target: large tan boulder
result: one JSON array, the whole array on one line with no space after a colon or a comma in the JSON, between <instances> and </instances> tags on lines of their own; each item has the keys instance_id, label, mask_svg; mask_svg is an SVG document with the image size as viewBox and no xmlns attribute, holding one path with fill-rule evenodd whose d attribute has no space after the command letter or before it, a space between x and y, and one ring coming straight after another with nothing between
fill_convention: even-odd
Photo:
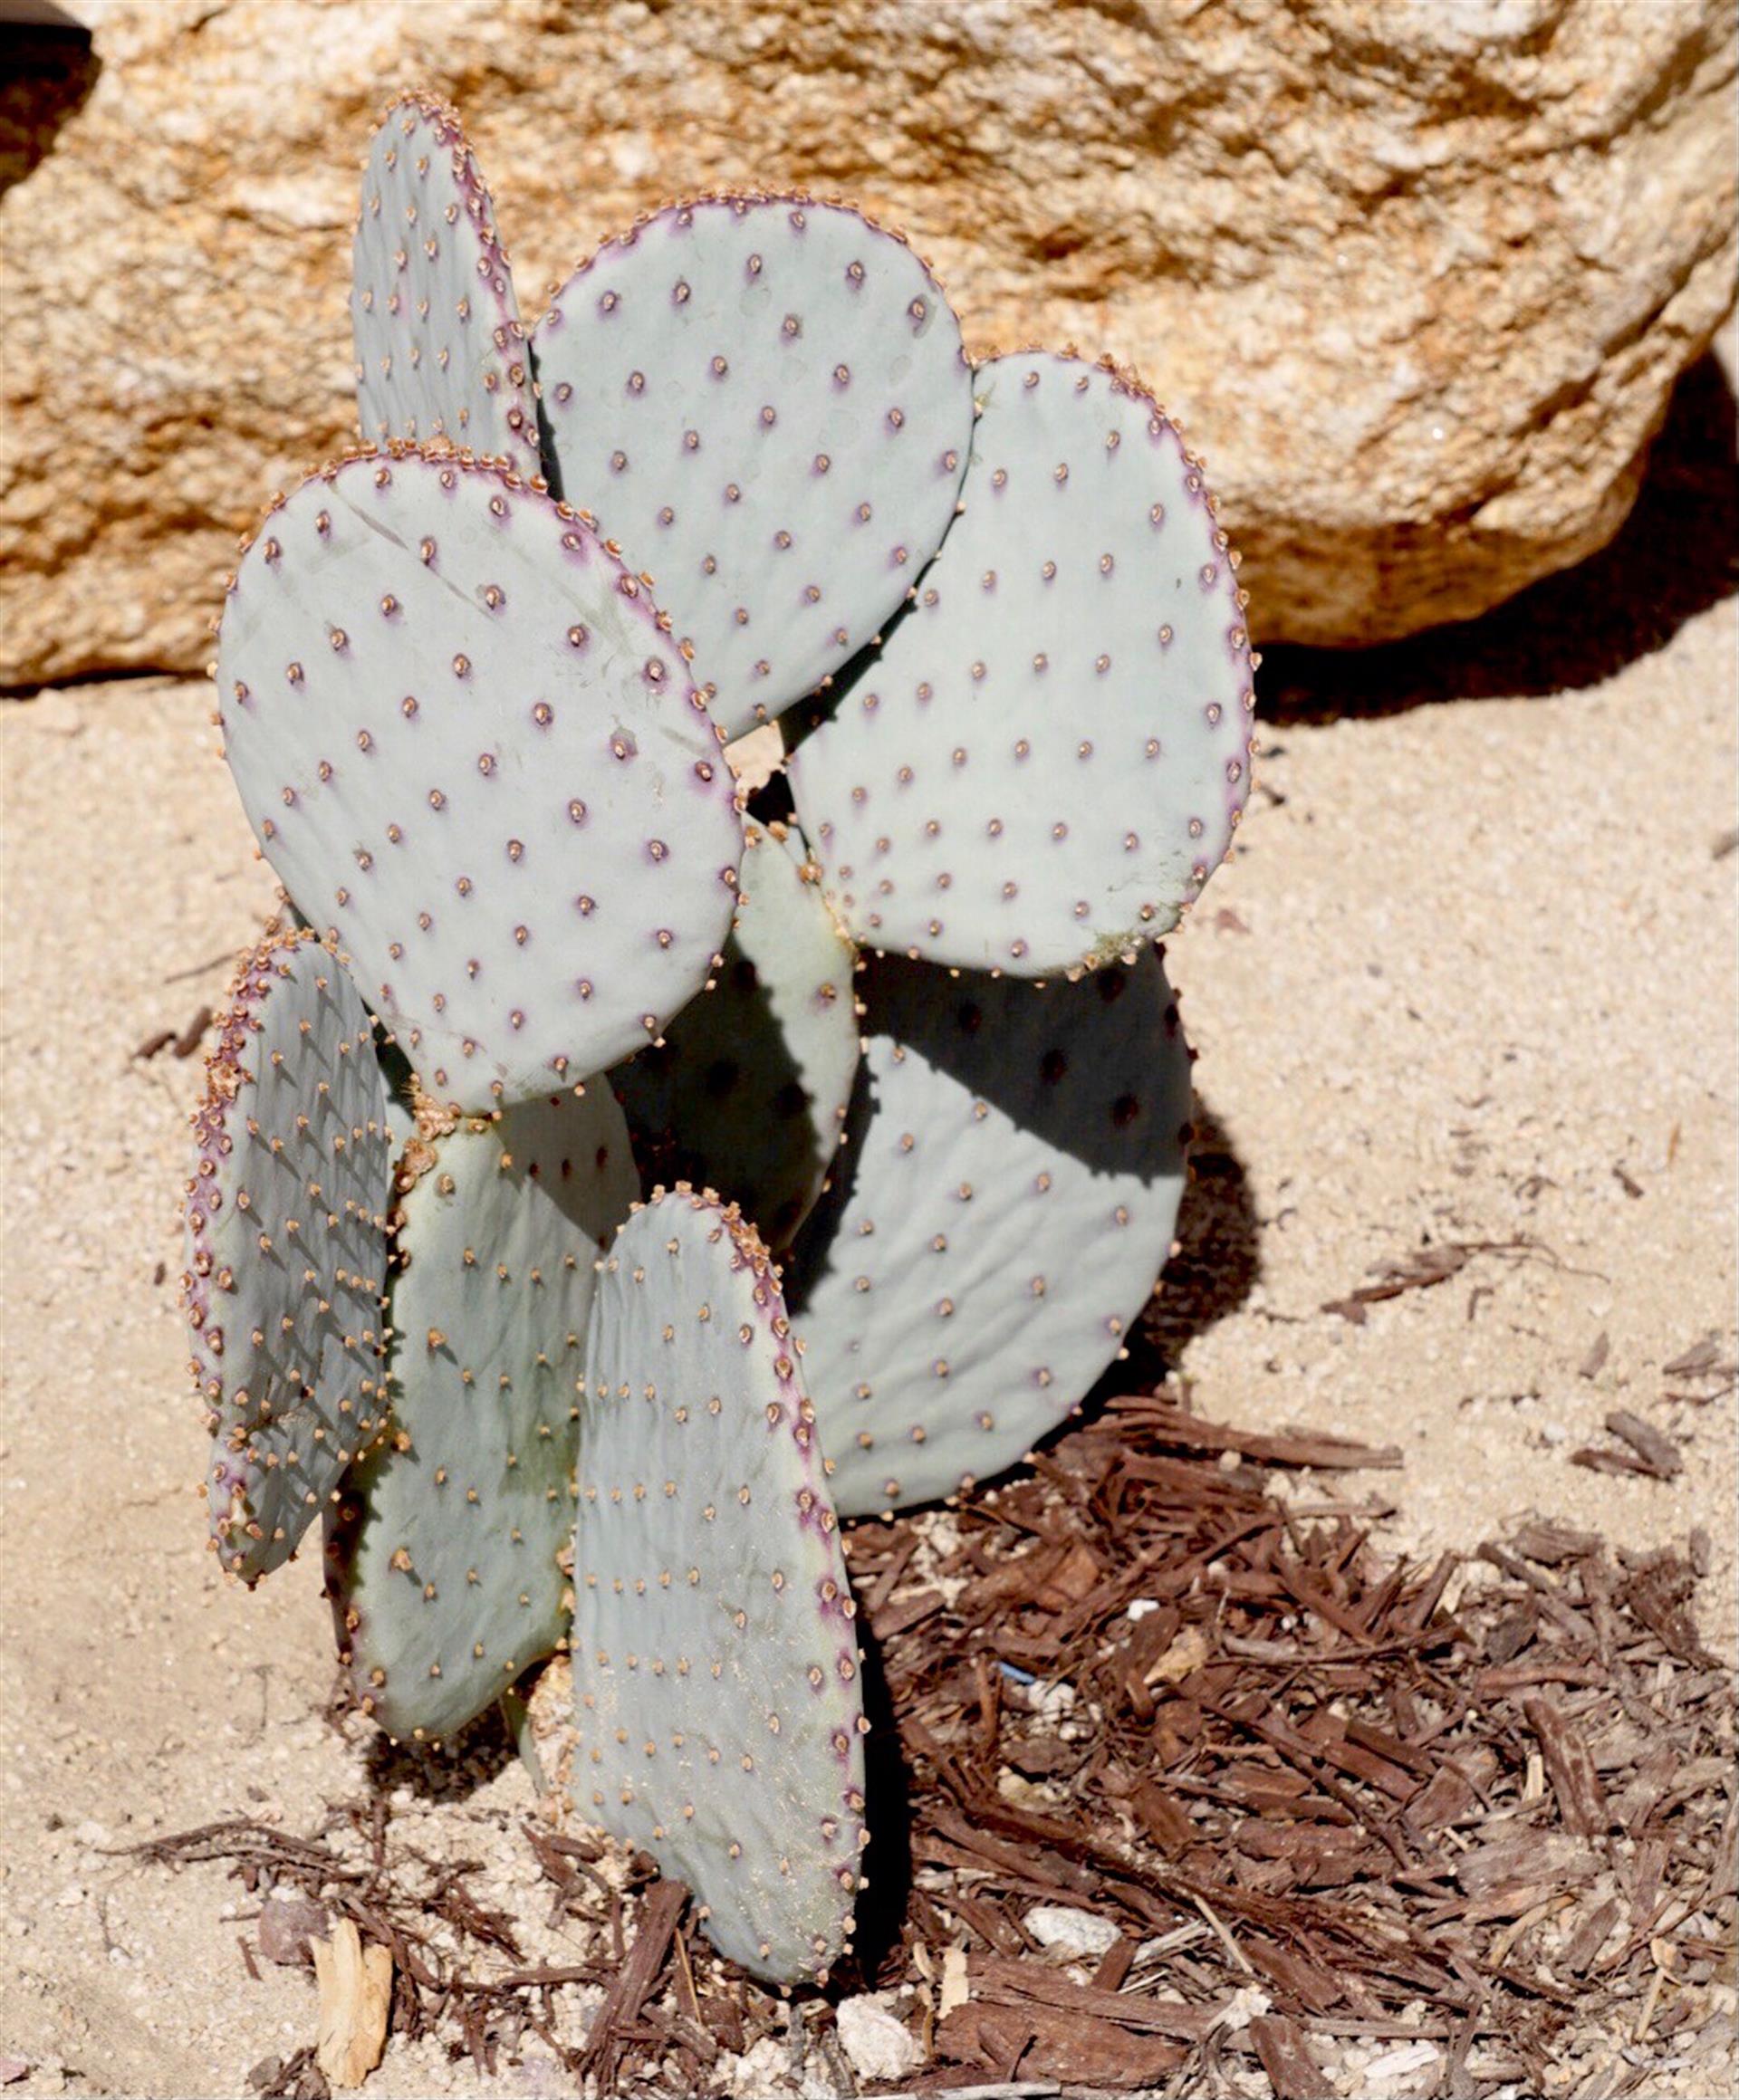
<instances>
[{"instance_id":1,"label":"large tan boulder","mask_svg":"<svg viewBox=\"0 0 1739 2100\"><path fill-rule=\"evenodd\" d=\"M0 683L201 663L219 573L263 500L353 429L346 288L357 165L377 106L400 85L428 84L461 104L495 192L528 312L597 239L665 197L710 185L845 192L906 227L948 282L975 349L1035 338L1111 351L1143 371L1206 455L1245 563L1260 638L1359 644L1475 613L1605 542L1623 517L1675 379L1704 350L1734 294L1734 0L1123 0L1090 6L1049 0L106 0L97 12L101 78L45 158L0 202L6 307L0 501Z\"/></svg>"}]
</instances>

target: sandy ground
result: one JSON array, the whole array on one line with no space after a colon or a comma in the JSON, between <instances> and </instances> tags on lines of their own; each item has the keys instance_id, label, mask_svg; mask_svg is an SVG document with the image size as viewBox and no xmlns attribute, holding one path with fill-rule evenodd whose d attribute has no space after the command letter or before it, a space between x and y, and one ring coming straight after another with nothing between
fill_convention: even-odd
<instances>
[{"instance_id":1,"label":"sandy ground","mask_svg":"<svg viewBox=\"0 0 1739 2100\"><path fill-rule=\"evenodd\" d=\"M1731 1405L1665 1369L1712 1332L1730 1364L1734 1304L1734 860L1713 853L1734 821L1733 624L1729 607L1598 691L1563 699L1497 702L1274 733L1260 780L1287 803L1255 809L1248 849L1175 953L1202 1102L1243 1174L1256 1274L1242 1304L1186 1343L1180 1363L1208 1414L1297 1418L1405 1451L1406 1474L1383 1485L1399 1504L1391 1536L1417 1549L1465 1542L1532 1509L1639 1548L1706 1529L1715 1567L1705 1608L1724 1647L1733 1645L1734 1457ZM1680 1443L1685 1471L1671 1483L1611 1478L1569 1462L1619 1407L1643 1416ZM1323 1310L1396 1261L1431 1248L1474 1250L1449 1281L1369 1307L1363 1326Z\"/></svg>"},{"instance_id":2,"label":"sandy ground","mask_svg":"<svg viewBox=\"0 0 1739 2100\"><path fill-rule=\"evenodd\" d=\"M1707 1534L1705 1630L1725 1654L1734 1645L1733 1399L1666 1367L1710 1333L1734 1356L1734 600L1728 599L1600 683L1545 696L1466 698L1315 724L1297 706L1274 724L1241 849L1170 954L1198 1065L1211 1185L1187 1227L1181 1279L1157 1326L1204 1413L1248 1424L1300 1422L1403 1447L1407 1466L1351 1483L1396 1506L1382 1536L1407 1549L1472 1544L1531 1509L1645 1548ZM313 2038L313 1990L301 1971L243 1967L244 1895L216 1865L166 1875L114 1855L141 1837L237 1813L304 1830L365 1780L366 1734L344 1741L321 1718L332 1665L317 1566L308 1558L252 1596L225 1587L203 1546L200 1431L175 1302L180 1160L198 1061L135 1060L135 1045L212 1003L274 896L211 745L203 686L146 680L62 692L5 710L5 1149L4 1674L0 1683L0 2045L34 2066L10 2091L231 2095L257 2060ZM489 1854L496 1893L532 1915L530 1862L511 1832L530 1795L514 1766L443 1802L386 1767L408 1819ZM1603 1477L1571 1462L1621 1406L1674 1437L1686 1462L1674 1482ZM1472 1250L1450 1280L1372 1306L1361 1326L1323 1307L1427 1245ZM388 2096L478 2086L431 2049L394 2048L369 2088ZM504 2072L499 2091L557 2090L548 2059Z\"/></svg>"}]
</instances>

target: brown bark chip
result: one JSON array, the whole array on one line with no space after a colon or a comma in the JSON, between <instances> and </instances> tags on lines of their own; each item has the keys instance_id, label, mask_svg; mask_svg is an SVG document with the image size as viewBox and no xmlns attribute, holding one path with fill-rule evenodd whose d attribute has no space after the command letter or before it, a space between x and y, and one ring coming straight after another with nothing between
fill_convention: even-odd
<instances>
[{"instance_id":1,"label":"brown bark chip","mask_svg":"<svg viewBox=\"0 0 1739 2100\"><path fill-rule=\"evenodd\" d=\"M1265 2017L1254 2019L1251 2030L1258 2056L1277 2100L1334 2100L1334 2088L1309 2052L1302 2032L1294 2022L1283 2017Z\"/></svg>"},{"instance_id":2,"label":"brown bark chip","mask_svg":"<svg viewBox=\"0 0 1739 2100\"><path fill-rule=\"evenodd\" d=\"M612 2084L614 2068L630 2044L642 2008L669 1955L677 1924L689 1899L689 1891L679 1882L661 1880L654 1884L643 1903L638 1930L627 1958L611 1985L589 2033L580 2069L595 2073L606 2089Z\"/></svg>"},{"instance_id":3,"label":"brown bark chip","mask_svg":"<svg viewBox=\"0 0 1739 2100\"><path fill-rule=\"evenodd\" d=\"M1533 1696L1522 1700L1523 1714L1540 1743L1546 1774L1554 1792L1565 1829L1590 1838L1609 1827L1612 1819L1584 1733L1544 1696Z\"/></svg>"},{"instance_id":4,"label":"brown bark chip","mask_svg":"<svg viewBox=\"0 0 1739 2100\"><path fill-rule=\"evenodd\" d=\"M1683 1469L1683 1458L1677 1447L1667 1436L1629 1410L1612 1410L1604 1418L1606 1429L1626 1446L1622 1451L1587 1446L1571 1454L1571 1462L1597 1472L1639 1474L1661 1481L1674 1479Z\"/></svg>"}]
</instances>

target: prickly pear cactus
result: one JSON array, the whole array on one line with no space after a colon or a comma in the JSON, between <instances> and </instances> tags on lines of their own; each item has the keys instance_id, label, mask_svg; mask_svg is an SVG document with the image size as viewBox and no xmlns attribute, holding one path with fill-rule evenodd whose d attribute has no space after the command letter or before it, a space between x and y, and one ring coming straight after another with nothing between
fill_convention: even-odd
<instances>
[{"instance_id":1,"label":"prickly pear cactus","mask_svg":"<svg viewBox=\"0 0 1739 2100\"><path fill-rule=\"evenodd\" d=\"M290 1558L355 1456L380 1434L384 1413L382 1299L391 1158L385 1090L368 1014L334 952L306 932L270 937L242 960L207 1068L206 1099L194 1118L194 1154L184 1208L187 1262L181 1284L192 1337L192 1369L207 1404L213 1443L208 1482L211 1539L226 1569L252 1583Z\"/></svg>"},{"instance_id":2,"label":"prickly pear cactus","mask_svg":"<svg viewBox=\"0 0 1739 2100\"><path fill-rule=\"evenodd\" d=\"M959 516L910 607L793 755L789 768L799 818L824 868L827 894L855 941L966 967L1037 976L1129 954L1170 929L1226 852L1247 793L1254 702L1249 643L1232 557L1198 467L1164 413L1132 379L1071 358L1025 352L982 365L974 379L982 408Z\"/></svg>"},{"instance_id":3,"label":"prickly pear cactus","mask_svg":"<svg viewBox=\"0 0 1739 2100\"><path fill-rule=\"evenodd\" d=\"M1167 1255L1182 1185L1189 1061L1154 941L1190 906L1231 841L1248 787L1254 665L1232 551L1178 431L1128 374L1033 351L969 366L941 288L906 245L848 207L797 197L703 197L665 207L578 269L527 342L488 194L451 110L412 95L390 107L370 148L354 246L359 417L372 444L279 498L230 582L218 635L219 723L245 809L302 925L247 958L198 1121L185 1294L214 1435L211 1521L225 1564L251 1581L288 1556L321 1510L341 1648L363 1703L393 1735L445 1740L566 1639L574 1652L574 1805L687 1880L720 1949L778 1982L823 1976L847 1943L864 1836L860 1660L836 1519L941 1497L1017 1462L1113 1361ZM796 822L746 835L724 742L754 727L787 743ZM732 1203L679 1184L620 1223L644 1179L674 1174L725 1187ZM791 1245L789 1314L766 1244Z\"/></svg>"},{"instance_id":4,"label":"prickly pear cactus","mask_svg":"<svg viewBox=\"0 0 1739 2100\"><path fill-rule=\"evenodd\" d=\"M525 1104L493 1117L465 1117L433 1142L414 1146L394 1244L392 1432L347 1482L327 1529L327 1583L343 1656L360 1702L393 1736L442 1740L483 1710L566 1637L566 1580L559 1561L573 1538L572 1480L585 1332L600 1250L637 1193L626 1128L607 1088L596 1084L584 1094Z\"/></svg>"},{"instance_id":5,"label":"prickly pear cactus","mask_svg":"<svg viewBox=\"0 0 1739 2100\"><path fill-rule=\"evenodd\" d=\"M780 824L768 833L754 827L743 868L743 899L712 987L675 1018L661 1046L648 1049L611 1074L648 1183L687 1182L728 1189L773 1248L784 1247L815 1200L840 1144L859 1055L859 1021L852 981L858 960L820 896L817 870L797 837Z\"/></svg>"},{"instance_id":6,"label":"prickly pear cactus","mask_svg":"<svg viewBox=\"0 0 1739 2100\"><path fill-rule=\"evenodd\" d=\"M575 1806L581 1815L645 1847L693 1888L706 1931L718 1948L755 1973L781 1980L823 1976L848 1942L864 1831L860 1687L852 1606L819 1442L774 1270L753 1229L715 1198L678 1188L636 1212L620 1233L601 1273L589 1334L574 1556Z\"/></svg>"},{"instance_id":7,"label":"prickly pear cactus","mask_svg":"<svg viewBox=\"0 0 1739 2100\"><path fill-rule=\"evenodd\" d=\"M937 283L904 241L847 207L800 197L719 197L670 206L606 245L562 287L532 337L553 455L563 488L596 510L603 527L648 566L703 670L716 718L731 736L778 714L835 672L896 610L949 528L971 441L974 388L956 321Z\"/></svg>"},{"instance_id":8,"label":"prickly pear cactus","mask_svg":"<svg viewBox=\"0 0 1739 2100\"><path fill-rule=\"evenodd\" d=\"M402 96L386 110L370 144L354 235L351 314L362 436L377 444L443 438L480 454L499 455L524 476L541 474L535 398L508 258L495 233L492 201L455 110L428 95Z\"/></svg>"},{"instance_id":9,"label":"prickly pear cactus","mask_svg":"<svg viewBox=\"0 0 1739 2100\"><path fill-rule=\"evenodd\" d=\"M840 1175L793 1251L791 1299L843 1514L860 1514L926 1501L1004 1471L1058 1424L1114 1359L1167 1258L1182 1191L1191 1092L1188 1056L1160 960L1149 950L1131 967L1113 965L1073 984L940 973L902 958L879 957L860 979L868 1043Z\"/></svg>"},{"instance_id":10,"label":"prickly pear cactus","mask_svg":"<svg viewBox=\"0 0 1739 2100\"><path fill-rule=\"evenodd\" d=\"M271 514L231 584L219 634L219 710L227 758L261 847L303 915L342 942L364 995L390 1025L430 1093L467 1110L527 1098L599 1069L649 1040L701 985L730 925L744 840L734 786L705 706L645 588L580 516L503 472L436 453L361 456L312 476Z\"/></svg>"}]
</instances>

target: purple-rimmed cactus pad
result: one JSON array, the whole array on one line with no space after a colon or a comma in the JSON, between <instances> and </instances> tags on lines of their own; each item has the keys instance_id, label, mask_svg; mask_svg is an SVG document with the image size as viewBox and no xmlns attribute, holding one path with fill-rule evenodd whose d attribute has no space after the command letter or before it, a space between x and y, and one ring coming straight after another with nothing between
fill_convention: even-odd
<instances>
[{"instance_id":1,"label":"purple-rimmed cactus pad","mask_svg":"<svg viewBox=\"0 0 1739 2100\"><path fill-rule=\"evenodd\" d=\"M806 1347L805 1374L821 1416L838 1508L851 1516L923 1502L1005 1470L1057 1425L1115 1358L1167 1257L1181 1194L1191 1091L1189 1058L1159 957L1149 949L1130 967L1114 964L1072 984L940 973L902 958L876 958L860 978L868 1043L836 1181L799 1238L789 1269L793 1320Z\"/></svg>"},{"instance_id":2,"label":"purple-rimmed cactus pad","mask_svg":"<svg viewBox=\"0 0 1739 2100\"><path fill-rule=\"evenodd\" d=\"M428 95L408 95L388 107L370 143L354 237L351 311L360 429L370 442L447 440L479 454L502 456L526 476L541 472L535 400L509 262L495 232L491 199L455 110Z\"/></svg>"},{"instance_id":3,"label":"purple-rimmed cactus pad","mask_svg":"<svg viewBox=\"0 0 1739 2100\"><path fill-rule=\"evenodd\" d=\"M327 1576L341 1652L362 1704L395 1737L446 1738L508 1689L525 1668L552 1652L567 1631L566 1578L559 1563L573 1536L572 1476L586 1328L600 1253L637 1193L621 1112L600 1081L583 1095L523 1104L493 1118L463 1118L450 1133L412 1147L413 1179L396 1230L391 1291L393 1433L346 1481L327 1533Z\"/></svg>"},{"instance_id":4,"label":"purple-rimmed cactus pad","mask_svg":"<svg viewBox=\"0 0 1739 2100\"><path fill-rule=\"evenodd\" d=\"M854 940L953 964L1030 976L1103 963L1167 932L1226 853L1247 792L1254 714L1251 654L1232 557L1196 463L1151 397L1118 372L1062 356L1027 352L987 362L975 376L981 409L959 517L910 608L790 762L797 814L824 868L827 893Z\"/></svg>"},{"instance_id":5,"label":"purple-rimmed cactus pad","mask_svg":"<svg viewBox=\"0 0 1739 2100\"><path fill-rule=\"evenodd\" d=\"M225 1568L251 1583L290 1558L357 1453L380 1435L384 1411L382 1301L391 1150L385 1089L368 1014L337 957L310 933L272 936L243 960L207 1069L206 1099L194 1118L194 1155L184 1210L187 1263L181 1288L191 1329L193 1372L208 1407L213 1445L207 1482L212 1539Z\"/></svg>"},{"instance_id":6,"label":"purple-rimmed cactus pad","mask_svg":"<svg viewBox=\"0 0 1739 2100\"><path fill-rule=\"evenodd\" d=\"M662 1184L682 1180L727 1190L772 1247L783 1247L811 1208L837 1151L859 1057L859 1023L853 987L856 957L821 897L815 868L798 837L781 824L771 834L752 827L742 871L743 900L712 986L671 1022L663 1045L645 1050L609 1076L626 1111L643 1175Z\"/></svg>"},{"instance_id":7,"label":"purple-rimmed cactus pad","mask_svg":"<svg viewBox=\"0 0 1739 2100\"><path fill-rule=\"evenodd\" d=\"M341 941L364 996L390 1023L431 1095L468 1109L535 1097L648 1043L700 986L731 923L743 839L733 783L703 702L643 583L610 553L583 518L502 472L436 453L361 456L311 478L267 518L229 590L219 636L219 706L229 764L263 849L304 917Z\"/></svg>"},{"instance_id":8,"label":"purple-rimmed cactus pad","mask_svg":"<svg viewBox=\"0 0 1739 2100\"><path fill-rule=\"evenodd\" d=\"M715 715L731 736L778 714L839 668L893 614L949 527L966 462L973 421L972 381L956 320L935 278L903 240L842 206L791 197L709 197L669 206L606 245L567 282L533 332L536 369L562 486L649 570L709 682Z\"/></svg>"},{"instance_id":9,"label":"purple-rimmed cactus pad","mask_svg":"<svg viewBox=\"0 0 1739 2100\"><path fill-rule=\"evenodd\" d=\"M646 1848L693 1889L706 1932L721 1951L758 1974L785 1982L824 1974L848 1942L863 1835L862 1702L852 1605L823 1462L774 1268L737 1211L679 1187L637 1212L620 1234L600 1276L588 1340L575 1548L573 1805L580 1815Z\"/></svg>"}]
</instances>

